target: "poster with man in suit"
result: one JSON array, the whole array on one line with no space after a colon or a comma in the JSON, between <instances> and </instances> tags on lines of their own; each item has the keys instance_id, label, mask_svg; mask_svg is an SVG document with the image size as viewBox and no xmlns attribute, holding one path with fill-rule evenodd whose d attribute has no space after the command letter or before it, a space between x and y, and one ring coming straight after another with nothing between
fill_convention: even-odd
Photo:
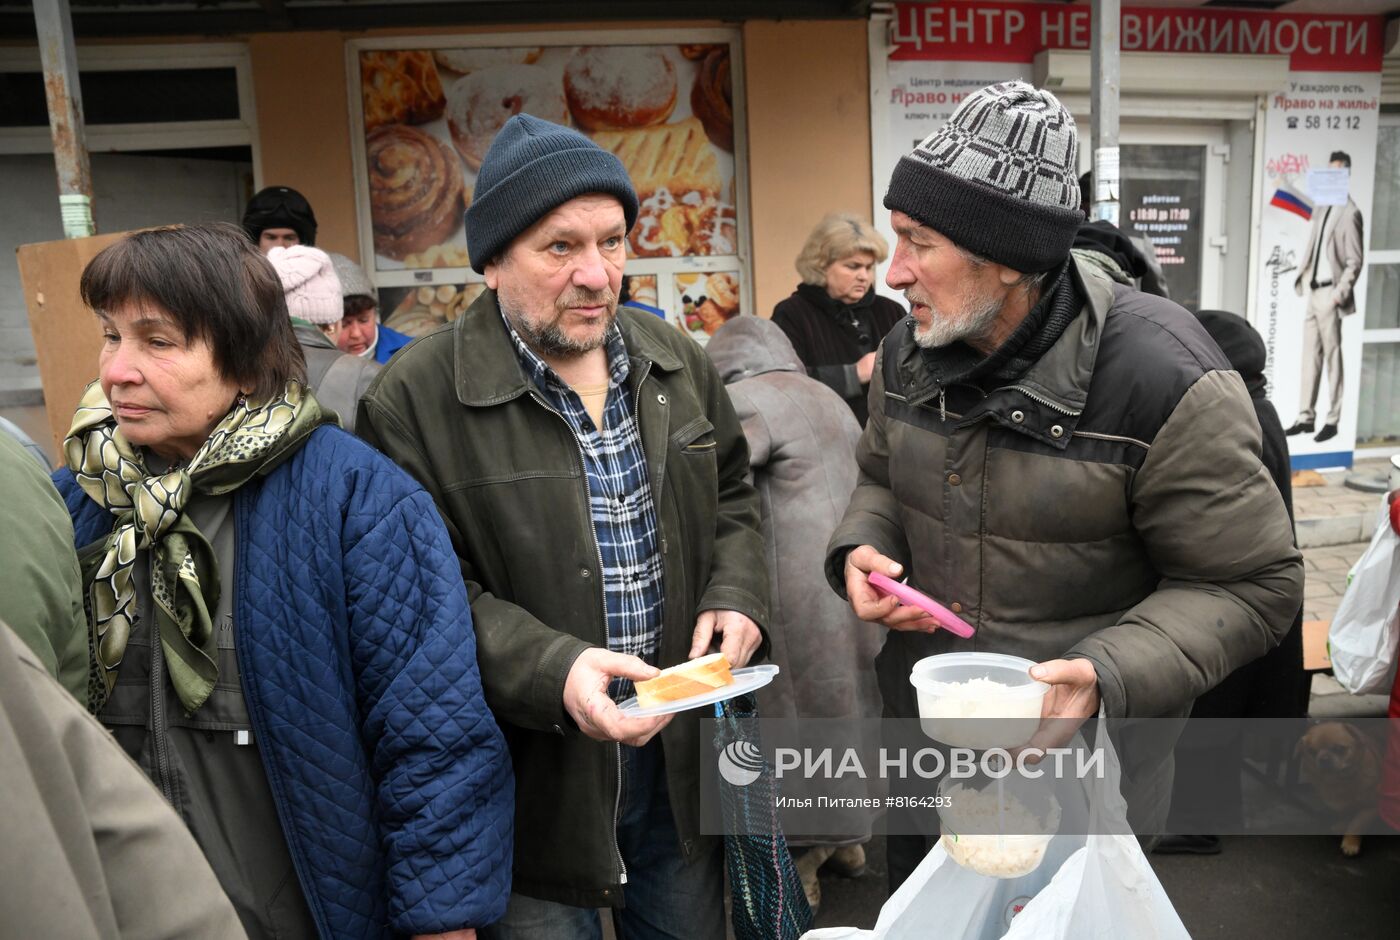
<instances>
[{"instance_id":1,"label":"poster with man in suit","mask_svg":"<svg viewBox=\"0 0 1400 940\"><path fill-rule=\"evenodd\" d=\"M1296 419L1285 433L1290 436L1316 433L1314 440L1321 443L1337 436L1343 403L1344 367L1342 344L1342 318L1356 311L1355 286L1364 266L1363 214L1348 191L1341 200L1318 199L1312 213L1310 234L1294 286L1297 293L1306 300L1301 370L1300 401ZM1335 181L1345 183L1351 167L1351 156L1340 149L1330 154L1329 169L1347 171ZM1327 411L1319 429L1317 419L1317 406L1324 372L1327 380Z\"/></svg>"}]
</instances>

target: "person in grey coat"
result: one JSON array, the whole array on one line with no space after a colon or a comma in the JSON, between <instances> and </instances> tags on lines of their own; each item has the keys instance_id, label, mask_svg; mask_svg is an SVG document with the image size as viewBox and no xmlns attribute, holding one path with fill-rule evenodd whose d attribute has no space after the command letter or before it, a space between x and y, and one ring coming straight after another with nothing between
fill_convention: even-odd
<instances>
[{"instance_id":1,"label":"person in grey coat","mask_svg":"<svg viewBox=\"0 0 1400 940\"><path fill-rule=\"evenodd\" d=\"M823 570L825 543L841 519L857 480L855 453L861 427L840 395L809 375L784 330L767 318L747 316L730 319L711 339L706 349L725 383L749 444L751 473L761 501L761 527L774 600L771 659L783 670L759 695L760 713L768 718L818 719L821 746L857 746L858 719L879 719L882 707L873 662L883 640L878 629L857 619L849 605L826 588ZM811 847L797 862L814 908L820 897L816 873L823 864L840 874L857 876L865 865L862 843L870 837L869 817L856 815L837 823L860 830L820 835L788 834L789 844ZM877 796L879 781L850 778L841 783L848 791L838 795L860 798ZM831 740L832 733L848 728L854 740L839 744Z\"/></svg>"},{"instance_id":2,"label":"person in grey coat","mask_svg":"<svg viewBox=\"0 0 1400 940\"><path fill-rule=\"evenodd\" d=\"M297 245L288 248L274 247L266 256L282 283L294 333L306 359L307 383L320 403L337 414L344 429L354 434L359 400L381 368L377 362L342 352L336 345L344 310L341 285L330 256L316 248Z\"/></svg>"}]
</instances>

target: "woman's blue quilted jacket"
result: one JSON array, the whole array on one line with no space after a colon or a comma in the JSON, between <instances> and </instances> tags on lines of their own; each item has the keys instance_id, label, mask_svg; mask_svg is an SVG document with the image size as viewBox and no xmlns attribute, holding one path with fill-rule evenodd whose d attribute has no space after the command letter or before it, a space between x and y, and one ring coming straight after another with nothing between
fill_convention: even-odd
<instances>
[{"instance_id":1,"label":"woman's blue quilted jacket","mask_svg":"<svg viewBox=\"0 0 1400 940\"><path fill-rule=\"evenodd\" d=\"M236 490L235 615L244 692L272 792L306 898L324 939L383 938L485 925L502 917L510 889L514 786L505 741L482 697L469 604L456 557L432 500L409 476L366 444L334 427L322 427L282 463ZM114 518L84 494L65 468L54 475L72 516L79 548L104 537Z\"/></svg>"}]
</instances>

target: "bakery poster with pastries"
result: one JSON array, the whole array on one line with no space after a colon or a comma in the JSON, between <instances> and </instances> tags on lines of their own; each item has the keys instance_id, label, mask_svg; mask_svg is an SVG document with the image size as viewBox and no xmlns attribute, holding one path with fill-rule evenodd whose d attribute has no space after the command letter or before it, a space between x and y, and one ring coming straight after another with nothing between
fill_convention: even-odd
<instances>
[{"instance_id":1,"label":"bakery poster with pastries","mask_svg":"<svg viewBox=\"0 0 1400 940\"><path fill-rule=\"evenodd\" d=\"M588 44L466 46L451 37L350 42L349 75L359 94L352 96L353 125L364 144L356 156L363 249L381 294L381 308L390 326L415 336L453 318L480 278L470 270L464 221L477 173L496 134L510 117L522 112L576 128L619 157L635 185L641 204L637 222L629 235L627 275L652 279L652 296L637 299L665 310L677 327L702 339L708 335L699 317L718 318L738 310L746 252L737 208L746 201L741 121L736 121L738 41L730 31L710 30L697 34L709 42L626 44L616 41L636 34L587 34ZM702 313L682 311L686 291L711 301ZM579 42L579 34L530 34L534 40ZM690 30L676 37L697 38ZM699 282L693 290L682 278ZM386 48L388 42L412 48Z\"/></svg>"}]
</instances>

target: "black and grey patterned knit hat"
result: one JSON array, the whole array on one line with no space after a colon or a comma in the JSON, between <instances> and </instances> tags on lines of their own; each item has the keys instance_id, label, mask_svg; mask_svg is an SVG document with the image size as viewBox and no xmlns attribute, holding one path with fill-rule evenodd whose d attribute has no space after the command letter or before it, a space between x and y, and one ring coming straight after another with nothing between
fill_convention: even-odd
<instances>
[{"instance_id":1,"label":"black and grey patterned knit hat","mask_svg":"<svg viewBox=\"0 0 1400 940\"><path fill-rule=\"evenodd\" d=\"M1077 178L1077 132L1072 116L1053 94L1017 80L990 85L967 97L943 126L898 162L883 201L886 208L901 211L931 227L969 251L1025 273L1055 269L1067 259L1082 216Z\"/></svg>"}]
</instances>

